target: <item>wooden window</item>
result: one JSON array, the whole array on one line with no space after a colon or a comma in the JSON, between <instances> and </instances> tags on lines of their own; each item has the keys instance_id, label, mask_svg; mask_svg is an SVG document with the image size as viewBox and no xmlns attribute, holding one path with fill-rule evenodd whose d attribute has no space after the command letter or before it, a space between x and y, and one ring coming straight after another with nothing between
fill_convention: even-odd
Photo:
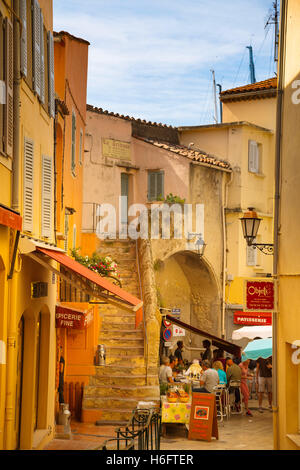
<instances>
[{"instance_id":1,"label":"wooden window","mask_svg":"<svg viewBox=\"0 0 300 470\"><path fill-rule=\"evenodd\" d=\"M24 77L26 82L29 87L33 90L33 0L26 0L26 10L27 16L26 14L27 32L27 73L25 77Z\"/></svg>"},{"instance_id":2,"label":"wooden window","mask_svg":"<svg viewBox=\"0 0 300 470\"><path fill-rule=\"evenodd\" d=\"M162 171L149 171L148 174L148 200L157 200L164 197L164 172Z\"/></svg>"},{"instance_id":3,"label":"wooden window","mask_svg":"<svg viewBox=\"0 0 300 470\"><path fill-rule=\"evenodd\" d=\"M23 197L23 231L33 232L33 214L34 180L34 144L32 140L25 138L24 145L24 174Z\"/></svg>"},{"instance_id":4,"label":"wooden window","mask_svg":"<svg viewBox=\"0 0 300 470\"><path fill-rule=\"evenodd\" d=\"M256 141L250 140L249 139L248 152L248 168L249 172L256 173L260 173L261 164L260 151L260 146Z\"/></svg>"},{"instance_id":5,"label":"wooden window","mask_svg":"<svg viewBox=\"0 0 300 470\"><path fill-rule=\"evenodd\" d=\"M52 159L47 156L43 156L42 159L42 236L44 237L51 238L52 232L52 206L53 170Z\"/></svg>"},{"instance_id":6,"label":"wooden window","mask_svg":"<svg viewBox=\"0 0 300 470\"><path fill-rule=\"evenodd\" d=\"M53 119L55 116L55 99L54 76L54 51L53 34L49 30L48 35L48 65L47 63L48 69L48 98L49 114Z\"/></svg>"},{"instance_id":7,"label":"wooden window","mask_svg":"<svg viewBox=\"0 0 300 470\"><path fill-rule=\"evenodd\" d=\"M40 11L40 49L41 53L40 58L40 75L41 73L40 82L41 91L40 95L40 99L43 104L45 104L45 58L44 37L43 15L43 14L41 10Z\"/></svg>"},{"instance_id":8,"label":"wooden window","mask_svg":"<svg viewBox=\"0 0 300 470\"><path fill-rule=\"evenodd\" d=\"M4 69L5 76L6 98L6 103L4 109L4 150L8 157L12 157L13 153L13 27L11 21L6 17L4 22L5 26L5 45L4 50L5 60Z\"/></svg>"},{"instance_id":9,"label":"wooden window","mask_svg":"<svg viewBox=\"0 0 300 470\"><path fill-rule=\"evenodd\" d=\"M75 175L76 161L76 116L74 111L73 110L72 117L72 133L71 160L71 170L74 175Z\"/></svg>"},{"instance_id":10,"label":"wooden window","mask_svg":"<svg viewBox=\"0 0 300 470\"><path fill-rule=\"evenodd\" d=\"M26 78L27 76L27 45L28 41L27 34L27 0L20 0L20 17L22 25L21 32L21 72Z\"/></svg>"},{"instance_id":11,"label":"wooden window","mask_svg":"<svg viewBox=\"0 0 300 470\"><path fill-rule=\"evenodd\" d=\"M0 70L0 152L4 152L4 112L6 100L6 87L5 83L4 64L4 43L5 45L4 36L4 21L2 16L0 12Z\"/></svg>"},{"instance_id":12,"label":"wooden window","mask_svg":"<svg viewBox=\"0 0 300 470\"><path fill-rule=\"evenodd\" d=\"M75 223L73 226L73 248L75 251L76 247L76 243L77 233L77 228Z\"/></svg>"},{"instance_id":13,"label":"wooden window","mask_svg":"<svg viewBox=\"0 0 300 470\"><path fill-rule=\"evenodd\" d=\"M42 76L41 70L42 66L41 55L41 11L37 0L32 1L33 6L32 15L32 30L33 52L33 88L35 93L41 98L41 74Z\"/></svg>"},{"instance_id":14,"label":"wooden window","mask_svg":"<svg viewBox=\"0 0 300 470\"><path fill-rule=\"evenodd\" d=\"M80 137L79 154L79 164L82 165L83 160L82 156L83 152L83 132L81 128L80 133Z\"/></svg>"}]
</instances>

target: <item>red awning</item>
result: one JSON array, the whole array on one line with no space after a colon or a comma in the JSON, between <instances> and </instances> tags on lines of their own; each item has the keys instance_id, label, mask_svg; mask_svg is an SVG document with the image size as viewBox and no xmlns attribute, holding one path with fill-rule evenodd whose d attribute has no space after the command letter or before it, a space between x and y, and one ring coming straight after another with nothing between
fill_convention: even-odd
<instances>
[{"instance_id":1,"label":"red awning","mask_svg":"<svg viewBox=\"0 0 300 470\"><path fill-rule=\"evenodd\" d=\"M121 288L113 284L95 272L82 265L64 253L39 247L36 247L36 251L33 255L35 261L44 262L38 254L39 253L46 255L63 266L70 272L74 274L76 278L74 282L78 287L87 292L92 296L100 298L110 303L114 303L121 307L129 309L135 312L141 308L143 304L142 301ZM62 273L56 272L59 276L63 277ZM73 282L69 279L65 279L69 282ZM80 285L77 284L79 279ZM49 264L47 267L50 268Z\"/></svg>"},{"instance_id":2,"label":"red awning","mask_svg":"<svg viewBox=\"0 0 300 470\"><path fill-rule=\"evenodd\" d=\"M3 225L9 227L18 231L22 231L22 217L17 213L8 208L1 206L0 207L0 225Z\"/></svg>"}]
</instances>

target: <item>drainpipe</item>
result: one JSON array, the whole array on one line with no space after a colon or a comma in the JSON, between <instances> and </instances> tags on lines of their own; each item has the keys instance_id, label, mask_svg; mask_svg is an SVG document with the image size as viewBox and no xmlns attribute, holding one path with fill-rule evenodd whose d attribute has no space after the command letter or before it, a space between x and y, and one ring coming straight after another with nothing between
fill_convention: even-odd
<instances>
[{"instance_id":1,"label":"drainpipe","mask_svg":"<svg viewBox=\"0 0 300 470\"><path fill-rule=\"evenodd\" d=\"M277 293L279 288L278 277L278 259L280 215L280 191L281 169L281 147L282 125L282 116L283 94L285 70L285 52L286 30L287 0L281 0L281 16L280 39L280 48L278 72L278 89L277 106L276 129L275 171L275 191L274 224L274 247L273 274L277 287ZM279 409L278 404L278 356L277 352L278 338L278 314L279 310L278 299L277 299L276 310L273 314L273 425L274 447L275 450L279 449L279 420L278 413Z\"/></svg>"},{"instance_id":2,"label":"drainpipe","mask_svg":"<svg viewBox=\"0 0 300 470\"><path fill-rule=\"evenodd\" d=\"M5 408L5 440L4 447L9 450L13 449L14 424L15 414L15 384L16 378L15 374L16 358L16 342L17 334L16 319L17 279L15 275L9 282L9 297L8 320L7 343L6 395ZM13 128L13 162L12 185L12 206L14 210L19 210L20 161L19 142L20 118L20 85L21 81L20 68L20 24L17 17L14 14L13 27L13 58L14 62L13 67L14 71L13 98L14 123ZM15 0L13 4L15 12L19 12L19 0Z\"/></svg>"}]
</instances>

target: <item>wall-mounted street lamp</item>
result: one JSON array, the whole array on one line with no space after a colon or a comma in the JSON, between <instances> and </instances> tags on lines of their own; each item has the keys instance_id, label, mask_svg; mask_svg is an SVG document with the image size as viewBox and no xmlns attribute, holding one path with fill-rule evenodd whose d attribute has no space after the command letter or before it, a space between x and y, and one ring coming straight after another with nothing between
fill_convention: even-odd
<instances>
[{"instance_id":1,"label":"wall-mounted street lamp","mask_svg":"<svg viewBox=\"0 0 300 470\"><path fill-rule=\"evenodd\" d=\"M244 238L245 238L249 247L251 246L258 249L263 253L269 255L274 255L274 245L265 243L253 243L257 235L258 230L262 219L258 217L257 213L255 212L253 208L248 208L248 210L240 220L241 221Z\"/></svg>"},{"instance_id":2,"label":"wall-mounted street lamp","mask_svg":"<svg viewBox=\"0 0 300 470\"><path fill-rule=\"evenodd\" d=\"M198 237L196 242L195 243L196 248L199 258L202 258L204 255L205 249L207 245L205 243L202 237L202 234L200 233L189 233L189 238Z\"/></svg>"}]
</instances>

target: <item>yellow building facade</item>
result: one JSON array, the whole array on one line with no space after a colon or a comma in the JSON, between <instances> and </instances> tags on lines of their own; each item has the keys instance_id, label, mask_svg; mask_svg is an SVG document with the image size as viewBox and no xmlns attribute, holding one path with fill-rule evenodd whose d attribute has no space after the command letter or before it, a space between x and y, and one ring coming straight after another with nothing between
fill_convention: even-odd
<instances>
[{"instance_id":1,"label":"yellow building facade","mask_svg":"<svg viewBox=\"0 0 300 470\"><path fill-rule=\"evenodd\" d=\"M54 169L53 165L54 79L53 14L51 0L19 0L5 3L9 7L7 11L3 10L5 2L0 2L2 15L10 15L8 44L14 47L6 57L13 77L13 87L8 89L8 103L11 107L12 140L11 145L11 165L1 165L1 173L12 170L11 190L7 178L1 178L1 201L22 215L22 229L11 276L5 284L3 299L7 306L1 307L1 319L5 357L1 375L0 449L38 449L53 436L54 426L55 348L55 320L56 280L49 270L33 260L30 256L39 246L54 247L53 208L53 181ZM8 256L12 260L12 246L3 263L6 268L0 275L5 280Z\"/></svg>"},{"instance_id":2,"label":"yellow building facade","mask_svg":"<svg viewBox=\"0 0 300 470\"><path fill-rule=\"evenodd\" d=\"M225 91L220 95L223 106L223 122L218 124L179 128L180 142L194 149L204 149L210 153L229 162L233 170L231 178L226 187L226 194L223 208L226 219L226 254L225 279L226 291L223 309L224 317L222 335L230 341L234 330L240 326L236 320L236 316L244 311L244 286L245 280L262 280L272 276L273 264L272 256L265 255L258 250L247 246L243 236L240 220L246 210L250 207L254 208L262 220L256 243L273 243L273 210L275 142L277 80L271 79L259 83ZM244 342L237 342L243 346Z\"/></svg>"},{"instance_id":3,"label":"yellow building facade","mask_svg":"<svg viewBox=\"0 0 300 470\"><path fill-rule=\"evenodd\" d=\"M299 176L300 172L299 153L300 137L299 133L300 113L299 87L300 83L300 55L299 51L300 29L300 3L296 0L282 0L281 5L281 23L280 54L278 75L279 79L279 89L277 123L276 156L275 228L274 232L275 246L274 274L278 284L278 303L274 326L273 341L275 353L275 365L277 372L276 390L274 396L274 443L275 449L286 450L299 450L300 446L300 326L299 303L300 275L300 258L298 249L300 228L298 219L299 201Z\"/></svg>"}]
</instances>

